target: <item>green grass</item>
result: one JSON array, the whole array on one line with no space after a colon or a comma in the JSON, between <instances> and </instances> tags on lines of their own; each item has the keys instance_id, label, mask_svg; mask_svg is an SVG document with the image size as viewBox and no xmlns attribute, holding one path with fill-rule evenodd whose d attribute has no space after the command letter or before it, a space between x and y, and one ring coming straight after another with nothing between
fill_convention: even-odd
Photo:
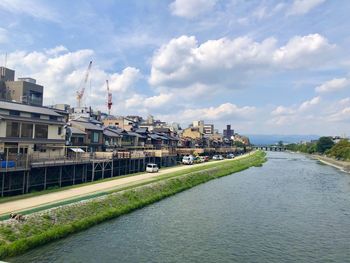
<instances>
[{"instance_id":1,"label":"green grass","mask_svg":"<svg viewBox=\"0 0 350 263\"><path fill-rule=\"evenodd\" d=\"M16 255L24 252L30 249L47 243L85 229L102 222L155 202L172 195L213 179L246 169L252 166L260 166L265 160L265 154L261 152L257 152L243 159L227 162L217 162L207 166L201 167L194 167L186 171L186 174L180 172L172 173L171 175L159 177L156 181L135 187L121 191L109 193L105 195L85 201L59 207L29 216L25 222L10 224L6 221L0 222L0 258L4 258Z\"/></svg>"}]
</instances>

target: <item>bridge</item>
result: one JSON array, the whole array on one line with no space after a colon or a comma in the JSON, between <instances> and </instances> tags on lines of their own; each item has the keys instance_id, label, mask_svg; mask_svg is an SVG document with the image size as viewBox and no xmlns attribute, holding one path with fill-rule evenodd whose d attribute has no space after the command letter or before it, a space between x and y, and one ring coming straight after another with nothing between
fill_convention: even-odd
<instances>
[{"instance_id":1,"label":"bridge","mask_svg":"<svg viewBox=\"0 0 350 263\"><path fill-rule=\"evenodd\" d=\"M252 146L253 149L256 150L270 151L274 151L279 152L285 151L288 149L284 146L272 145L258 145L256 146Z\"/></svg>"}]
</instances>

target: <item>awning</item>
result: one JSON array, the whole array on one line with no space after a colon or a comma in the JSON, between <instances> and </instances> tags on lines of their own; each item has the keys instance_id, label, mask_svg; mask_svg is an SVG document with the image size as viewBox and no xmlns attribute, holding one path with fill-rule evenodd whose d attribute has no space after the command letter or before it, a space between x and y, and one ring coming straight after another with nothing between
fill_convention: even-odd
<instances>
[{"instance_id":1,"label":"awning","mask_svg":"<svg viewBox=\"0 0 350 263\"><path fill-rule=\"evenodd\" d=\"M79 148L71 148L69 149L75 152L81 152L79 153L85 152L83 149Z\"/></svg>"}]
</instances>

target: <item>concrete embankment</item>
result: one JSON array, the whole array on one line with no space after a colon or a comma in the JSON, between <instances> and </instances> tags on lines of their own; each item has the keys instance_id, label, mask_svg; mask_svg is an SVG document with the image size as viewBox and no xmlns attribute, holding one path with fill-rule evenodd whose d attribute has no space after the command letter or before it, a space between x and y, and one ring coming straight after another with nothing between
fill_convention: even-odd
<instances>
[{"instance_id":1,"label":"concrete embankment","mask_svg":"<svg viewBox=\"0 0 350 263\"><path fill-rule=\"evenodd\" d=\"M0 258L4 258L19 254L37 246L43 245L49 242L69 235L76 232L81 231L106 220L113 218L144 206L213 179L246 169L252 166L261 166L266 160L264 152L255 152L255 153L242 159L223 162L218 162L212 166L202 167L202 169L181 174L176 174L167 178L140 186L121 191L113 192L103 196L74 203L31 214L27 216L25 222L18 222L14 220L5 220L0 223Z\"/></svg>"},{"instance_id":2,"label":"concrete embankment","mask_svg":"<svg viewBox=\"0 0 350 263\"><path fill-rule=\"evenodd\" d=\"M318 160L323 163L334 167L340 170L345 172L350 173L350 162L344 161L335 160L335 159L324 156L316 155L311 155L312 157L313 158Z\"/></svg>"}]
</instances>

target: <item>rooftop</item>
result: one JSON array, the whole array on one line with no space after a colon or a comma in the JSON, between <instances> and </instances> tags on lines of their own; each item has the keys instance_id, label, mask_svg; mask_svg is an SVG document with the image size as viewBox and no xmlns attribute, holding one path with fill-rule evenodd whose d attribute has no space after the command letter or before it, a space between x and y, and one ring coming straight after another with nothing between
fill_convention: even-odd
<instances>
[{"instance_id":1,"label":"rooftop","mask_svg":"<svg viewBox=\"0 0 350 263\"><path fill-rule=\"evenodd\" d=\"M35 113L52 116L62 116L51 109L46 107L34 106L29 105L20 103L4 101L0 101L0 109L13 110L18 111L31 113Z\"/></svg>"}]
</instances>

